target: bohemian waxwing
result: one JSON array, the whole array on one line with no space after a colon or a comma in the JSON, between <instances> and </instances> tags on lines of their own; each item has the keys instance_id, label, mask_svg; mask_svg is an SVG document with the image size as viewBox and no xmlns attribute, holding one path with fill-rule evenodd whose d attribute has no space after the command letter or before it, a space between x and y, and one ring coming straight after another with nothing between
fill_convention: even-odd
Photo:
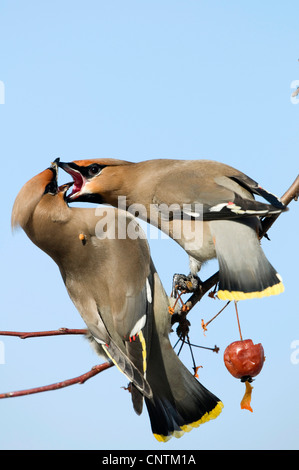
<instances>
[{"instance_id":1,"label":"bohemian waxwing","mask_svg":"<svg viewBox=\"0 0 299 470\"><path fill-rule=\"evenodd\" d=\"M98 353L106 354L131 382L131 395L134 409L140 415L144 398L146 403L154 435L160 441L166 441L173 436L179 437L185 432L219 415L223 406L220 400L209 391L189 372L176 355L169 340L170 318L168 310L169 300L163 288L150 256L148 244L144 233L132 216L126 212L101 206L97 209L81 208L70 208L66 201L66 193L71 184L57 186L57 159L50 167L27 182L16 197L12 213L12 227L21 226L33 243L49 255L57 264L69 295L82 317L90 333L90 339Z\"/></svg>"},{"instance_id":2,"label":"bohemian waxwing","mask_svg":"<svg viewBox=\"0 0 299 470\"><path fill-rule=\"evenodd\" d=\"M222 163L208 160L179 160L161 159L145 161L137 163L111 159L89 159L59 164L63 169L73 176L74 182L73 190L67 198L68 202L81 201L103 203L122 208L158 227L182 246L189 255L191 279L195 276L204 262L217 256L219 267L219 283L218 298L225 300L238 300L280 294L284 289L281 278L267 259L261 247L259 238L260 218L275 215L287 209L279 199L243 173ZM256 201L253 194L264 197L269 204Z\"/></svg>"}]
</instances>

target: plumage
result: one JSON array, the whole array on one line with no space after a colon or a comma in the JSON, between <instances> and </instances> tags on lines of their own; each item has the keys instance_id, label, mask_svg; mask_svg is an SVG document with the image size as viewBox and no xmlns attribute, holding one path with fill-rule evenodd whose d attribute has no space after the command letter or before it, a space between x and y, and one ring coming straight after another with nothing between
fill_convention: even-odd
<instances>
[{"instance_id":1,"label":"plumage","mask_svg":"<svg viewBox=\"0 0 299 470\"><path fill-rule=\"evenodd\" d=\"M90 341L97 352L108 356L131 383L131 397L135 411L140 415L145 399L154 435L158 440L165 441L174 435L178 437L195 426L219 415L223 405L217 397L202 386L181 362L173 350L169 341L170 317L168 311L169 301L151 259L147 241L135 219L125 211L104 207L98 209L69 207L66 201L66 194L70 184L58 187L57 180L57 160L50 167L26 183L17 196L12 213L12 227L21 226L33 243L50 256L57 264L69 295L87 326ZM127 237L119 237L119 231L133 225L140 230L140 236L134 239ZM102 230L104 221L106 225L115 230L114 236L107 236Z\"/></svg>"},{"instance_id":2,"label":"plumage","mask_svg":"<svg viewBox=\"0 0 299 470\"><path fill-rule=\"evenodd\" d=\"M73 190L68 197L68 201L86 201L108 204L125 209L159 228L175 240L189 255L191 275L196 275L204 262L217 257L219 265L220 278L218 295L220 299L239 300L278 294L284 291L284 287L281 278L266 257L260 245L259 236L261 217L270 217L287 209L276 196L263 188L255 181L240 171L222 163L209 160L180 160L160 159L134 163L109 159L91 159L59 164L63 169L72 175L75 183ZM254 195L264 198L268 202L259 202Z\"/></svg>"}]
</instances>

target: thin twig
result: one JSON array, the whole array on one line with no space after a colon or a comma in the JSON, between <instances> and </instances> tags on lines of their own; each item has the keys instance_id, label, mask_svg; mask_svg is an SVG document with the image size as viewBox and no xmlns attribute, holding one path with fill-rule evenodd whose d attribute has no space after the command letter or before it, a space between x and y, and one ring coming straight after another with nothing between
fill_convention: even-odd
<instances>
[{"instance_id":1,"label":"thin twig","mask_svg":"<svg viewBox=\"0 0 299 470\"><path fill-rule=\"evenodd\" d=\"M183 342L185 344L190 344L190 346L203 349L210 350L217 353L219 352L219 348L216 344L214 347L215 348L203 346L195 344L189 342L189 343L183 338L180 337L174 345L173 348L174 350L175 348L179 342Z\"/></svg>"},{"instance_id":2,"label":"thin twig","mask_svg":"<svg viewBox=\"0 0 299 470\"><path fill-rule=\"evenodd\" d=\"M55 383L50 385L44 386L23 390L11 392L4 393L0 394L0 399L24 396L28 395L42 392L55 390L67 387L76 384L82 384L89 379L93 377L104 370L105 370L115 365L111 362L106 362L99 365L94 366L90 371L79 376L74 378Z\"/></svg>"},{"instance_id":3,"label":"thin twig","mask_svg":"<svg viewBox=\"0 0 299 470\"><path fill-rule=\"evenodd\" d=\"M219 314L229 305L230 301L228 301L224 306L215 316L211 318L208 322L204 323L203 319L202 322L202 326L204 330L205 331L206 331L208 324L212 322L216 317L218 317Z\"/></svg>"},{"instance_id":4,"label":"thin twig","mask_svg":"<svg viewBox=\"0 0 299 470\"><path fill-rule=\"evenodd\" d=\"M61 329L54 330L35 332L24 332L4 331L0 331L0 336L16 336L22 339L25 339L35 337L53 336L60 335L73 335L80 334L80 335L89 333L87 329L77 329L59 328Z\"/></svg>"},{"instance_id":5,"label":"thin twig","mask_svg":"<svg viewBox=\"0 0 299 470\"><path fill-rule=\"evenodd\" d=\"M299 191L299 174L297 177L289 188L280 199L282 203L286 206L288 206L292 200L298 201ZM267 232L273 224L276 221L280 214L279 214L269 217L265 217L262 221L262 230L260 236L261 239Z\"/></svg>"},{"instance_id":6,"label":"thin twig","mask_svg":"<svg viewBox=\"0 0 299 470\"><path fill-rule=\"evenodd\" d=\"M235 304L235 308L237 320L240 337L240 340L243 341L241 330L239 318L237 304L236 300L234 303Z\"/></svg>"},{"instance_id":7,"label":"thin twig","mask_svg":"<svg viewBox=\"0 0 299 470\"><path fill-rule=\"evenodd\" d=\"M45 386L41 386L24 390L4 393L0 394L0 399L16 397L28 395L42 392L55 390L67 387L73 385L77 383L82 384L90 378L107 369L115 365L111 362L105 362L105 363L95 366L88 372L81 375L77 377L59 382L49 385ZM24 339L35 337L39 337L63 335L84 335L88 333L89 329L79 329L59 328L61 329L54 330L31 332L2 331L0 331L0 336L12 336L17 337Z\"/></svg>"}]
</instances>

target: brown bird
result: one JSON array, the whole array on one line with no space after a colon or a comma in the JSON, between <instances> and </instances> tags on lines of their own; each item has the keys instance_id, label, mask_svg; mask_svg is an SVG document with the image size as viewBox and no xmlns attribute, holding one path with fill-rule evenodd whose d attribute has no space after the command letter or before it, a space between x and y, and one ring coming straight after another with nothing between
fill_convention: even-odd
<instances>
[{"instance_id":1,"label":"brown bird","mask_svg":"<svg viewBox=\"0 0 299 470\"><path fill-rule=\"evenodd\" d=\"M89 159L60 164L61 167L74 178L73 190L66 200L70 202L83 201L108 204L125 209L159 228L175 240L188 253L190 262L190 280L195 279L202 264L208 260L217 257L219 265L219 286L218 295L219 299L239 300L283 293L284 287L280 276L267 259L260 245L259 234L261 217L269 217L287 209L277 197L261 187L258 183L238 170L222 163L208 160L180 160L160 159L133 163L125 161L109 159ZM254 198L254 194L263 197L269 203L259 202Z\"/></svg>"},{"instance_id":2,"label":"brown bird","mask_svg":"<svg viewBox=\"0 0 299 470\"><path fill-rule=\"evenodd\" d=\"M71 184L57 186L58 169L56 160L51 166L27 182L16 197L12 213L12 228L20 226L35 245L49 255L57 264L69 295L82 317L90 333L90 340L98 353L106 355L130 381L131 396L135 411L140 414L145 400L151 423L152 431L158 440L167 441L171 436L179 437L185 432L219 415L223 406L220 400L203 386L185 367L175 353L169 340L170 316L168 312L169 300L163 288L150 256L149 247L144 233L132 216L125 211L101 207L102 210L89 208L70 208L66 201L66 194ZM129 229L140 234L134 239L124 235Z\"/></svg>"}]
</instances>

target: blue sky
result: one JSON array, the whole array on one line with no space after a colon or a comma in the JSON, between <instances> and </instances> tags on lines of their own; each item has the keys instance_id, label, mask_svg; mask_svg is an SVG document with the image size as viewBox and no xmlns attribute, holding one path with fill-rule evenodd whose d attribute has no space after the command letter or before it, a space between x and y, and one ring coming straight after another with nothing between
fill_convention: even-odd
<instances>
[{"instance_id":1,"label":"blue sky","mask_svg":"<svg viewBox=\"0 0 299 470\"><path fill-rule=\"evenodd\" d=\"M0 78L5 99L0 100L0 127L2 223L1 230L1 330L36 331L63 327L80 328L84 326L66 292L56 265L21 233L11 235L10 217L13 201L22 185L58 157L65 161L81 158L112 157L135 161L157 158L215 159L236 167L276 194L281 196L298 174L298 106L291 102L291 82L299 80L298 3L294 0L284 2L198 1L119 1L3 1L0 5ZM281 296L238 303L243 337L263 344L266 357L264 368L253 384L252 413L239 409L244 385L229 375L223 364L223 353L227 344L239 339L234 307L230 305L203 335L200 325L201 319L209 320L223 306L223 302L206 298L190 313L191 341L204 346L220 346L219 354L201 349L194 350L197 363L203 366L199 373L201 382L221 398L225 406L220 418L164 445L153 439L146 410L140 418L133 412L128 393L121 388L127 381L114 367L82 385L26 397L1 400L0 449L141 449L170 451L174 449L298 449L299 353L291 346L299 342L297 266L298 203L293 202L288 213L281 216L269 232L271 241L263 240L265 253L284 279L285 291ZM77 376L101 361L82 338L78 336L36 339L1 338L6 360L0 365L1 393L48 384ZM170 293L172 273L188 271L188 261L184 252L171 240L150 240L153 259L166 289ZM200 272L203 280L217 270L217 261L212 261ZM187 348L181 357L189 368L193 366ZM61 173L62 183L68 179Z\"/></svg>"}]
</instances>

